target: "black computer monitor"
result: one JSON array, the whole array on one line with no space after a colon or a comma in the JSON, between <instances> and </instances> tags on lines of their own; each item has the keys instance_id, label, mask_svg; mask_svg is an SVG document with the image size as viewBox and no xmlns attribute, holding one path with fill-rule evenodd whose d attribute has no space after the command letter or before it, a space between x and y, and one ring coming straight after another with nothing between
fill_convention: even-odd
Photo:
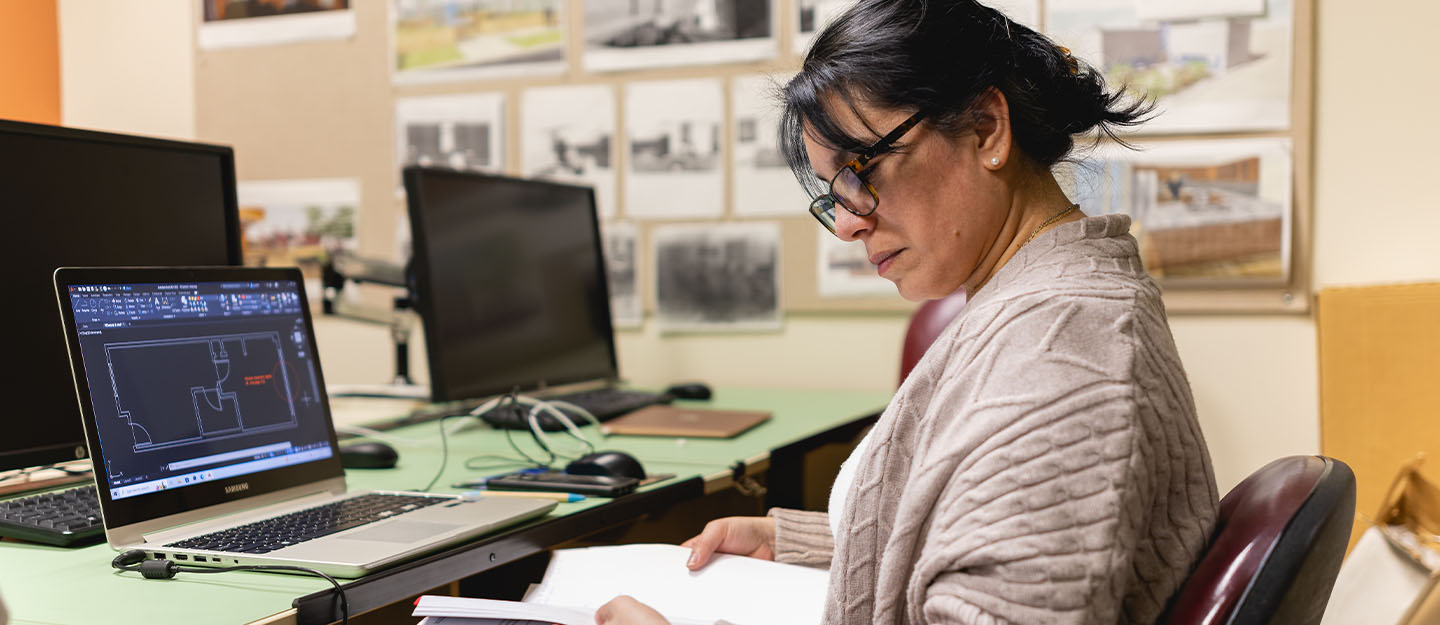
<instances>
[{"instance_id":1,"label":"black computer monitor","mask_svg":"<svg viewBox=\"0 0 1440 625\"><path fill-rule=\"evenodd\" d=\"M85 456L85 442L51 276L59 265L239 265L241 253L232 148L0 120L0 204L12 226L12 240L0 252L0 262L12 288L5 299L6 345L11 373L0 380L0 395L6 399L0 422L0 470L42 465Z\"/></svg>"},{"instance_id":2,"label":"black computer monitor","mask_svg":"<svg viewBox=\"0 0 1440 625\"><path fill-rule=\"evenodd\" d=\"M414 304L424 323L433 401L448 401L590 381L615 381L618 377L609 304L593 191L590 187L436 168L410 167L403 170L413 236Z\"/></svg>"}]
</instances>

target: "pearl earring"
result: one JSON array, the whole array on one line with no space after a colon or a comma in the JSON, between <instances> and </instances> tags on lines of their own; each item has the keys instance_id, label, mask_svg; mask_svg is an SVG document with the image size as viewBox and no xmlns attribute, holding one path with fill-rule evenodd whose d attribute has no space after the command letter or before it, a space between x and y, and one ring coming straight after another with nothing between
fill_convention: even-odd
<instances>
[{"instance_id":1,"label":"pearl earring","mask_svg":"<svg viewBox=\"0 0 1440 625\"><path fill-rule=\"evenodd\" d=\"M997 157L992 157L989 163L993 166L998 166L999 164L999 158Z\"/></svg>"}]
</instances>

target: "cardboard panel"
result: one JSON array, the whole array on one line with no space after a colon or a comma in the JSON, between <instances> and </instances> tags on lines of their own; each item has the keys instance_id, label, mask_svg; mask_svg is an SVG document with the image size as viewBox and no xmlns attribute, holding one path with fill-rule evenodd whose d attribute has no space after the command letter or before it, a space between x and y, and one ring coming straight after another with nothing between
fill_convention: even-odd
<instances>
[{"instance_id":1,"label":"cardboard panel","mask_svg":"<svg viewBox=\"0 0 1440 625\"><path fill-rule=\"evenodd\" d=\"M1317 328L1319 347L1321 430L1321 453L1348 463L1357 479L1357 519L1352 534L1352 546L1369 523L1368 518L1378 510L1385 491L1398 471L1418 454L1429 456L1420 471L1429 481L1440 481L1440 387L1435 370L1440 363L1440 283L1327 289L1318 295Z\"/></svg>"}]
</instances>

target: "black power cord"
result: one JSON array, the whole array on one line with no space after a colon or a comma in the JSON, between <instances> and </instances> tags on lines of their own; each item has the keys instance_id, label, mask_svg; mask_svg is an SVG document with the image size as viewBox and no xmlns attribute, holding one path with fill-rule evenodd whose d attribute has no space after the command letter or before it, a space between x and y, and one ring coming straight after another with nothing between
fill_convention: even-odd
<instances>
[{"instance_id":1,"label":"black power cord","mask_svg":"<svg viewBox=\"0 0 1440 625\"><path fill-rule=\"evenodd\" d=\"M311 568L286 565L244 565L216 568L185 566L168 559L147 559L146 551L136 549L123 552L112 560L112 568L124 571L137 571L146 579L172 579L180 572L206 574L222 573L236 571L288 571L302 573L322 578L332 584L339 601L342 625L348 625L348 601L343 589L338 581L326 573Z\"/></svg>"}]
</instances>

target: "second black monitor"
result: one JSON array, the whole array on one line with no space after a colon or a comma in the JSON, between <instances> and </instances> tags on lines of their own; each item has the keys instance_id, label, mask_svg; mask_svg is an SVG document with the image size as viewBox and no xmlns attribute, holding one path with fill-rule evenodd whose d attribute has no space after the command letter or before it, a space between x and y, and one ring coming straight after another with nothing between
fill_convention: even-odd
<instances>
[{"instance_id":1,"label":"second black monitor","mask_svg":"<svg viewBox=\"0 0 1440 625\"><path fill-rule=\"evenodd\" d=\"M447 401L596 380L614 380L618 377L608 296L593 191L587 187L446 169L410 167L403 172L412 230L416 306L424 322L433 401Z\"/></svg>"},{"instance_id":2,"label":"second black monitor","mask_svg":"<svg viewBox=\"0 0 1440 625\"><path fill-rule=\"evenodd\" d=\"M85 455L85 442L72 378L56 310L52 274L61 265L239 265L241 258L233 152L227 147L0 120L0 200L16 236L0 253L9 299L5 316L8 328L6 347L15 365L0 385L7 402L5 417L0 417L0 470L53 463Z\"/></svg>"}]
</instances>

